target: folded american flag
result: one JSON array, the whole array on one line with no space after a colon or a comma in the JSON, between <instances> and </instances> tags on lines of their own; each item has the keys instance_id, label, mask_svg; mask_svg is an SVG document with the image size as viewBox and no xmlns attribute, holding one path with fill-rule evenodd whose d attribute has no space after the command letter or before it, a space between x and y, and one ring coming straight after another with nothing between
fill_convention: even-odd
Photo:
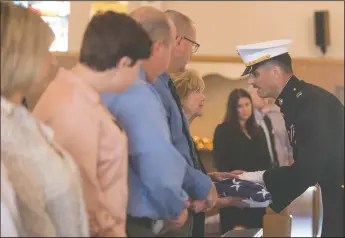
<instances>
[{"instance_id":1,"label":"folded american flag","mask_svg":"<svg viewBox=\"0 0 345 238\"><path fill-rule=\"evenodd\" d=\"M225 180L214 182L214 184L220 197L232 196L237 197L241 197L248 201L249 201L260 203L265 203L269 204L271 200L271 195L266 189L263 185L244 180L236 179L225 179Z\"/></svg>"}]
</instances>

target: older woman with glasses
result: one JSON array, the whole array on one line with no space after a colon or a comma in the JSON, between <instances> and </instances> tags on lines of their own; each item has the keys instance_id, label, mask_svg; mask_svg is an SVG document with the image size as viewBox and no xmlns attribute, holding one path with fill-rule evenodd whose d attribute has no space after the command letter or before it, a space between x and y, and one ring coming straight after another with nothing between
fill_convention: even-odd
<instances>
[{"instance_id":1,"label":"older woman with glasses","mask_svg":"<svg viewBox=\"0 0 345 238\"><path fill-rule=\"evenodd\" d=\"M13 225L11 234L17 233L21 236L62 237L85 237L89 236L87 217L81 187L80 176L77 168L69 154L53 141L54 132L31 115L22 103L23 98L40 85L44 77L48 74L52 67L52 57L48 50L54 38L54 34L48 25L35 13L25 8L6 2L0 2L1 8L1 153L1 164L2 170L7 171L7 176L2 175L1 184L6 183L8 189L4 190L6 186L1 186L1 198L2 206L8 208L9 212L5 214L8 224L12 220L17 231L13 231ZM1 230L5 228L6 221L1 220Z\"/></svg>"}]
</instances>

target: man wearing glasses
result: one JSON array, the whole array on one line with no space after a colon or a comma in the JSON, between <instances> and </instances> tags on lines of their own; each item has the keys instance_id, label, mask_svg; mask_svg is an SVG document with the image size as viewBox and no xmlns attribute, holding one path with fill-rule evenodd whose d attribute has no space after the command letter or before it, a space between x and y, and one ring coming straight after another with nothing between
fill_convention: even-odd
<instances>
[{"instance_id":1,"label":"man wearing glasses","mask_svg":"<svg viewBox=\"0 0 345 238\"><path fill-rule=\"evenodd\" d=\"M186 116L182 109L181 103L177 94L173 83L168 73L177 73L185 70L186 64L190 61L192 54L196 52L200 46L196 41L196 30L192 21L186 16L181 13L168 9L165 13L172 21L176 25L177 35L175 45L172 51L168 71L159 76L154 86L159 94L165 109L173 143L175 147L184 157L189 165L191 172L186 180L189 181L203 181L202 187L203 191L194 191L194 188L186 184L183 188L192 199L192 207L194 215L190 212L188 220L182 228L175 233L176 237L181 236L187 237L194 236L204 236L204 221L205 217L203 212L213 207L216 202L217 196L216 190L199 159L192 139L189 130L189 124ZM205 194L205 197L200 198L200 194ZM198 200L193 200L198 196Z\"/></svg>"}]
</instances>

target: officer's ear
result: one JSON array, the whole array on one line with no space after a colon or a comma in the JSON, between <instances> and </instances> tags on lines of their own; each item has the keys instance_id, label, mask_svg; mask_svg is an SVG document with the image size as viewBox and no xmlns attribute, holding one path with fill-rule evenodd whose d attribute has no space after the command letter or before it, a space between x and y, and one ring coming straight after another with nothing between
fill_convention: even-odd
<instances>
[{"instance_id":1,"label":"officer's ear","mask_svg":"<svg viewBox=\"0 0 345 238\"><path fill-rule=\"evenodd\" d=\"M273 65L272 69L271 73L272 72L274 78L276 79L280 77L282 72L282 69L277 65Z\"/></svg>"}]
</instances>

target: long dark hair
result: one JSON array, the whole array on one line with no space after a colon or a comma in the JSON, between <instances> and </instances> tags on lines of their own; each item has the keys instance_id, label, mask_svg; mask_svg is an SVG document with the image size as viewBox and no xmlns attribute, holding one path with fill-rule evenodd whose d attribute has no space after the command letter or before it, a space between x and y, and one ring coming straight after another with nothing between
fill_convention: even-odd
<instances>
[{"instance_id":1,"label":"long dark hair","mask_svg":"<svg viewBox=\"0 0 345 238\"><path fill-rule=\"evenodd\" d=\"M241 97L242 98L248 98L250 101L252 105L252 112L245 125L246 128L250 136L256 135L256 134L258 130L258 126L255 119L252 99L249 93L245 90L241 88L237 88L230 92L228 99L226 111L223 122L229 124L229 125L240 129L239 119L238 108L238 103Z\"/></svg>"}]
</instances>

